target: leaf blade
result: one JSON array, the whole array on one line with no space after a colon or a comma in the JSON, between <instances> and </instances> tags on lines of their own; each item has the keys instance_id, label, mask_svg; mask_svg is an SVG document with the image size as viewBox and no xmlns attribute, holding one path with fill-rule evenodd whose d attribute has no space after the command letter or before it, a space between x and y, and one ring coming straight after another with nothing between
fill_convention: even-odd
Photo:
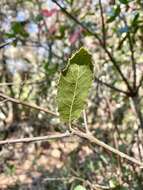
<instances>
[{"instance_id":1,"label":"leaf blade","mask_svg":"<svg viewBox=\"0 0 143 190\"><path fill-rule=\"evenodd\" d=\"M89 53L85 48L79 48L81 49L77 52L70 58L66 68L61 74L58 87L57 101L58 103L58 110L60 114L60 118L62 121L69 122L79 118L82 110L83 110L88 93L92 83L93 68L91 55Z\"/></svg>"}]
</instances>

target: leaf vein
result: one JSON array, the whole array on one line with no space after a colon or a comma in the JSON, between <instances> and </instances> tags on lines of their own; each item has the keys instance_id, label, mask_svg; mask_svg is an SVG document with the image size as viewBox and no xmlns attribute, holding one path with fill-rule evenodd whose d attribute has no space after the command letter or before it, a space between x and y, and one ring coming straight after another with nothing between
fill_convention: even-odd
<instances>
[{"instance_id":1,"label":"leaf vein","mask_svg":"<svg viewBox=\"0 0 143 190\"><path fill-rule=\"evenodd\" d=\"M73 97L71 104L70 110L69 121L70 124L71 120L71 119L73 107L76 95L77 86L78 86L79 73L79 69L80 69L78 64L78 70L77 75L76 82L74 90Z\"/></svg>"}]
</instances>

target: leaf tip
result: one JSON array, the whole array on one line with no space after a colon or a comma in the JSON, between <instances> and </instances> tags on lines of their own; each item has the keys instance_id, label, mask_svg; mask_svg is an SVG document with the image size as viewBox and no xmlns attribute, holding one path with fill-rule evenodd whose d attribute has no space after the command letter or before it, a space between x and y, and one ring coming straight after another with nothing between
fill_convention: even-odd
<instances>
[{"instance_id":1,"label":"leaf tip","mask_svg":"<svg viewBox=\"0 0 143 190\"><path fill-rule=\"evenodd\" d=\"M87 48L83 47L82 47L74 53L73 54L71 58L69 59L69 63L71 64L86 65L90 65L91 69L93 69L92 58L92 56L89 52Z\"/></svg>"}]
</instances>

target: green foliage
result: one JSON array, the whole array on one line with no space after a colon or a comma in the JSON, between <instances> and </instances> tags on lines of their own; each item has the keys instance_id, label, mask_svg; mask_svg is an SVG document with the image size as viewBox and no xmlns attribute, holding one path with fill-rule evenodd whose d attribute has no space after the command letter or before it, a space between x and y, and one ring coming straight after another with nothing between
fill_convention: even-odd
<instances>
[{"instance_id":1,"label":"green foliage","mask_svg":"<svg viewBox=\"0 0 143 190\"><path fill-rule=\"evenodd\" d=\"M58 39L63 39L64 38L67 27L65 25L61 25L59 29L60 35L59 37L58 35Z\"/></svg>"},{"instance_id":2,"label":"green foliage","mask_svg":"<svg viewBox=\"0 0 143 190\"><path fill-rule=\"evenodd\" d=\"M21 39L25 39L29 37L29 33L25 30L25 27L26 23L24 22L13 22L11 27L11 31L7 33L5 33L5 36L9 38L16 38L14 37L18 38L17 37Z\"/></svg>"},{"instance_id":3,"label":"green foliage","mask_svg":"<svg viewBox=\"0 0 143 190\"><path fill-rule=\"evenodd\" d=\"M130 2L134 0L119 0L120 2L120 3L124 4L128 4Z\"/></svg>"},{"instance_id":4,"label":"green foliage","mask_svg":"<svg viewBox=\"0 0 143 190\"><path fill-rule=\"evenodd\" d=\"M86 190L86 188L84 186L78 185L73 189L76 190Z\"/></svg>"},{"instance_id":5,"label":"green foliage","mask_svg":"<svg viewBox=\"0 0 143 190\"><path fill-rule=\"evenodd\" d=\"M15 35L19 34L20 36L25 37L25 38L29 36L29 35L25 30L24 28L25 24L24 22L14 22L12 25L12 30Z\"/></svg>"},{"instance_id":6,"label":"green foliage","mask_svg":"<svg viewBox=\"0 0 143 190\"><path fill-rule=\"evenodd\" d=\"M134 17L131 23L131 29L132 33L136 33L140 27L140 25L141 21L139 20L140 16L141 15L137 12L134 16Z\"/></svg>"},{"instance_id":7,"label":"green foliage","mask_svg":"<svg viewBox=\"0 0 143 190\"><path fill-rule=\"evenodd\" d=\"M5 171L6 175L11 176L15 174L15 170L16 170L15 166L12 164L7 164L5 168Z\"/></svg>"},{"instance_id":8,"label":"green foliage","mask_svg":"<svg viewBox=\"0 0 143 190\"><path fill-rule=\"evenodd\" d=\"M57 67L59 67L55 64L51 64L47 61L44 61L44 66L43 64L45 72L48 76L53 76L57 71Z\"/></svg>"},{"instance_id":9,"label":"green foliage","mask_svg":"<svg viewBox=\"0 0 143 190\"><path fill-rule=\"evenodd\" d=\"M110 15L110 16L107 21L108 23L113 22L116 18L117 17L118 17L121 11L120 7L118 4L116 7L112 8Z\"/></svg>"},{"instance_id":10,"label":"green foliage","mask_svg":"<svg viewBox=\"0 0 143 190\"><path fill-rule=\"evenodd\" d=\"M71 122L72 120L77 119L79 118L82 110L83 110L87 96L92 83L93 68L91 55L89 53L85 48L80 48L80 50L75 53L69 60L68 64L66 68L61 74L58 87L58 93L57 97L58 105L58 110L60 114L60 119L63 121L67 122L67 121Z\"/></svg>"}]
</instances>

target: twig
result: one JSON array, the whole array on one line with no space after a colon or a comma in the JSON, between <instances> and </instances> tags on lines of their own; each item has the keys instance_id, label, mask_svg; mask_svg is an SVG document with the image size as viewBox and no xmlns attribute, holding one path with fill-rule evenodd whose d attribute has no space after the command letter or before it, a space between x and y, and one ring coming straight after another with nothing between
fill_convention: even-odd
<instances>
[{"instance_id":1,"label":"twig","mask_svg":"<svg viewBox=\"0 0 143 190\"><path fill-rule=\"evenodd\" d=\"M131 93L133 92L132 88L129 83L127 79L122 72L115 59L112 55L110 51L107 51L109 50L105 47L104 49L111 61L118 72L125 83L128 89Z\"/></svg>"},{"instance_id":2,"label":"twig","mask_svg":"<svg viewBox=\"0 0 143 190\"><path fill-rule=\"evenodd\" d=\"M42 183L44 183L48 181L65 181L63 182L67 181L71 181L72 176L68 177L47 177L43 179Z\"/></svg>"},{"instance_id":3,"label":"twig","mask_svg":"<svg viewBox=\"0 0 143 190\"><path fill-rule=\"evenodd\" d=\"M99 5L101 18L102 26L102 35L103 41L103 45L106 46L106 32L105 25L104 16L102 4L101 0L99 0Z\"/></svg>"},{"instance_id":4,"label":"twig","mask_svg":"<svg viewBox=\"0 0 143 190\"><path fill-rule=\"evenodd\" d=\"M16 38L14 39L11 40L11 41L1 44L0 45L0 49L1 49L10 44L17 40Z\"/></svg>"},{"instance_id":5,"label":"twig","mask_svg":"<svg viewBox=\"0 0 143 190\"><path fill-rule=\"evenodd\" d=\"M79 25L88 32L88 33L93 35L93 33L95 37L96 35L96 39L98 39L102 44L102 41L96 33L94 33L90 30L83 24L79 21L72 15L63 7L62 7L58 1L56 0L50 0L53 2L62 10L65 14Z\"/></svg>"},{"instance_id":6,"label":"twig","mask_svg":"<svg viewBox=\"0 0 143 190\"><path fill-rule=\"evenodd\" d=\"M108 145L94 137L91 133L83 133L82 131L74 130L74 129L72 130L73 134L74 134L78 136L86 139L93 143L97 144L97 145L102 147L107 150L121 157L122 158L123 158L131 162L140 166L141 167L143 167L143 163L142 163L134 158L133 158L122 152Z\"/></svg>"},{"instance_id":7,"label":"twig","mask_svg":"<svg viewBox=\"0 0 143 190\"><path fill-rule=\"evenodd\" d=\"M107 150L133 163L138 165L142 168L143 167L143 163L142 163L134 158L133 158L122 152L108 145L94 137L91 133L85 133L81 131L73 129L72 130L71 132L68 131L62 134L60 134L38 137L27 138L17 139L12 139L4 140L0 141L0 145L10 144L23 143L27 143L41 141L46 141L50 140L63 138L66 137L72 137L74 135L79 136L79 137L87 139L90 142L97 144L97 145L102 147Z\"/></svg>"},{"instance_id":8,"label":"twig","mask_svg":"<svg viewBox=\"0 0 143 190\"><path fill-rule=\"evenodd\" d=\"M107 54L111 61L114 66L118 72L128 88L128 89L132 94L132 88L129 83L127 79L122 72L115 59L112 55L112 54L103 43L101 39L99 38L98 34L95 33L90 30L75 17L68 12L65 8L63 8L57 0L50 0L53 2L63 11L66 15L76 23L79 25L89 33L93 35L99 42L101 46L104 50L106 54Z\"/></svg>"},{"instance_id":9,"label":"twig","mask_svg":"<svg viewBox=\"0 0 143 190\"><path fill-rule=\"evenodd\" d=\"M98 184L92 182L92 183L88 180L84 181L88 184L87 185L91 186L94 190L110 190L112 189L108 186L106 186Z\"/></svg>"},{"instance_id":10,"label":"twig","mask_svg":"<svg viewBox=\"0 0 143 190\"><path fill-rule=\"evenodd\" d=\"M83 116L85 128L87 133L91 132L90 131L88 127L87 120L86 112L87 111L83 110Z\"/></svg>"},{"instance_id":11,"label":"twig","mask_svg":"<svg viewBox=\"0 0 143 190\"><path fill-rule=\"evenodd\" d=\"M105 189L108 190L110 189L110 187L101 185L99 184L92 183L88 180L86 180L80 177L74 176L70 176L66 177L47 177L43 179L42 183L46 183L48 181L63 181L69 183L71 183L76 180L80 181L88 185L93 187L93 188L97 190L98 189L99 190L99 188L105 190Z\"/></svg>"},{"instance_id":12,"label":"twig","mask_svg":"<svg viewBox=\"0 0 143 190\"><path fill-rule=\"evenodd\" d=\"M133 72L133 86L135 90L136 88L136 63L134 55L134 50L131 38L130 33L128 33L129 47L130 47L131 55L132 64Z\"/></svg>"},{"instance_id":13,"label":"twig","mask_svg":"<svg viewBox=\"0 0 143 190\"><path fill-rule=\"evenodd\" d=\"M140 79L139 84L137 87L137 93L142 85L143 81L143 74Z\"/></svg>"},{"instance_id":14,"label":"twig","mask_svg":"<svg viewBox=\"0 0 143 190\"><path fill-rule=\"evenodd\" d=\"M2 106L5 102L9 101L6 99L2 101L0 101L0 106Z\"/></svg>"},{"instance_id":15,"label":"twig","mask_svg":"<svg viewBox=\"0 0 143 190\"><path fill-rule=\"evenodd\" d=\"M56 116L58 116L57 113L51 111L45 108L41 107L37 105L32 104L19 100L15 98L13 98L2 93L0 93L0 97L6 99L6 100L17 104L22 104L20 105L26 106L33 109L38 109L36 110L42 111L49 114Z\"/></svg>"},{"instance_id":16,"label":"twig","mask_svg":"<svg viewBox=\"0 0 143 190\"><path fill-rule=\"evenodd\" d=\"M3 145L8 144L8 145L12 144L23 143L27 143L41 141L46 141L50 140L59 139L72 136L72 133L71 133L68 131L62 134L49 135L45 136L34 137L26 138L16 139L12 139L4 140L0 141L0 145Z\"/></svg>"},{"instance_id":17,"label":"twig","mask_svg":"<svg viewBox=\"0 0 143 190\"><path fill-rule=\"evenodd\" d=\"M27 81L22 81L18 83L14 82L8 82L0 83L0 87L3 86L16 86L25 84L26 85L39 84L46 82L46 80L38 80L40 81L36 80L38 81L31 81L25 82Z\"/></svg>"},{"instance_id":18,"label":"twig","mask_svg":"<svg viewBox=\"0 0 143 190\"><path fill-rule=\"evenodd\" d=\"M101 0L99 0L99 5L101 18L102 28L102 34L103 44L104 48L108 48L106 46L106 32L105 23L103 9ZM125 94L128 95L128 93L127 92L117 88L107 83L100 81L98 81L100 80L96 78L97 81L111 88L111 89L115 89L114 90Z\"/></svg>"},{"instance_id":19,"label":"twig","mask_svg":"<svg viewBox=\"0 0 143 190\"><path fill-rule=\"evenodd\" d=\"M132 41L130 31L128 31L127 36L129 44L129 46L131 54L132 67L133 71L133 87L135 91L136 89L136 62L134 54L134 45ZM129 28L129 27L126 20L125 16L122 16L121 18L123 21L126 27Z\"/></svg>"},{"instance_id":20,"label":"twig","mask_svg":"<svg viewBox=\"0 0 143 190\"><path fill-rule=\"evenodd\" d=\"M138 121L139 127L143 128L143 118L141 110L140 99L138 96L138 93L137 96L131 97L131 100L133 104L136 115L138 119Z\"/></svg>"},{"instance_id":21,"label":"twig","mask_svg":"<svg viewBox=\"0 0 143 190\"><path fill-rule=\"evenodd\" d=\"M105 190L105 189L108 190L110 189L110 187L101 185L96 183L93 183L92 181L92 183L88 180L82 178L78 176L71 176L71 181L70 179L71 182L75 180L78 180L91 187L92 187L92 189L98 190L102 190L100 189Z\"/></svg>"},{"instance_id":22,"label":"twig","mask_svg":"<svg viewBox=\"0 0 143 190\"><path fill-rule=\"evenodd\" d=\"M116 87L111 84L109 84L103 81L96 77L95 76L95 81L97 81L97 82L102 84L106 86L111 89L124 94L128 96L128 92L125 91Z\"/></svg>"}]
</instances>

